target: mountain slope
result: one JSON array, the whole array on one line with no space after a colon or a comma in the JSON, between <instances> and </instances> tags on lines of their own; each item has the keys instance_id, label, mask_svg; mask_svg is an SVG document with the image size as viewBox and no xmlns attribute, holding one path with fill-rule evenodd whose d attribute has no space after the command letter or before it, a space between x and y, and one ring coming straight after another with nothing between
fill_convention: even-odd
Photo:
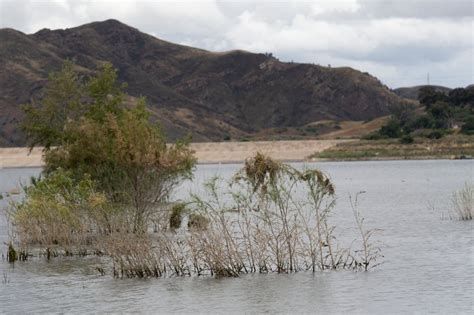
<instances>
[{"instance_id":1,"label":"mountain slope","mask_svg":"<svg viewBox=\"0 0 474 315\"><path fill-rule=\"evenodd\" d=\"M169 137L176 138L192 132L194 141L221 140L228 135L237 138L274 127L296 127L322 120L364 120L387 115L389 106L403 101L379 82L376 78L350 68L329 68L308 64L284 63L269 55L237 51L217 53L171 43L152 37L113 19L64 30L43 30L31 35L8 29L0 29L0 111L0 145L24 145L24 140L16 125L22 116L20 104L39 98L49 71L59 69L64 60L73 59L84 76L91 73L105 62L110 62L117 68L120 80L128 83L127 93L135 97L146 95L150 111L160 120Z\"/></svg>"}]
</instances>

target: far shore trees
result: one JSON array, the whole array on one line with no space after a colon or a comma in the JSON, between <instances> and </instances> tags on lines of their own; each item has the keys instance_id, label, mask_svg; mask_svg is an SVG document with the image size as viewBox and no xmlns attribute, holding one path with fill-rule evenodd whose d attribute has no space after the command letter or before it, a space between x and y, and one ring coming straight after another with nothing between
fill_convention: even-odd
<instances>
[{"instance_id":1,"label":"far shore trees","mask_svg":"<svg viewBox=\"0 0 474 315\"><path fill-rule=\"evenodd\" d=\"M418 100L420 105L424 107L425 113L418 113L413 103L408 102L392 107L390 120L376 132L367 136L367 139L372 140L390 138L400 138L401 143L411 143L415 136L425 137L433 139L437 139L458 129L460 133L470 135L474 134L474 88L472 87L454 89L447 93L438 91L432 87L428 86L420 89ZM406 140L411 138L411 142Z\"/></svg>"}]
</instances>

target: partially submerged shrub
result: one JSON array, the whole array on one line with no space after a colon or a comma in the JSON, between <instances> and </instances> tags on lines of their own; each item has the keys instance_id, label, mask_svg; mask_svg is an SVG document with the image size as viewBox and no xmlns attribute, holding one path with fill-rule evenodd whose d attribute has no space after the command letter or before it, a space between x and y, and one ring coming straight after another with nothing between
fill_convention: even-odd
<instances>
[{"instance_id":1,"label":"partially submerged shrub","mask_svg":"<svg viewBox=\"0 0 474 315\"><path fill-rule=\"evenodd\" d=\"M11 242L8 244L7 257L7 261L11 263L12 263L19 259L18 258L17 252L14 247L12 243Z\"/></svg>"},{"instance_id":2,"label":"partially submerged shrub","mask_svg":"<svg viewBox=\"0 0 474 315\"><path fill-rule=\"evenodd\" d=\"M189 229L194 231L201 230L206 230L209 223L209 220L203 215L194 213L189 215L188 220L188 224L187 224Z\"/></svg>"},{"instance_id":3,"label":"partially submerged shrub","mask_svg":"<svg viewBox=\"0 0 474 315\"><path fill-rule=\"evenodd\" d=\"M464 187L460 190L453 193L452 200L452 211L453 215L450 217L460 220L472 220L474 217L474 185L466 183Z\"/></svg>"},{"instance_id":4,"label":"partially submerged shrub","mask_svg":"<svg viewBox=\"0 0 474 315\"><path fill-rule=\"evenodd\" d=\"M162 276L164 269L164 265L160 262L159 253L154 252L150 237L146 234L126 233L112 233L106 237L103 244L105 253L112 258L113 264L113 275L117 278L135 278L158 277Z\"/></svg>"},{"instance_id":5,"label":"partially submerged shrub","mask_svg":"<svg viewBox=\"0 0 474 315\"><path fill-rule=\"evenodd\" d=\"M178 203L174 205L173 205L171 209L170 217L169 221L171 229L176 229L180 228L184 214L186 209L186 205L183 203Z\"/></svg>"},{"instance_id":6,"label":"partially submerged shrub","mask_svg":"<svg viewBox=\"0 0 474 315\"><path fill-rule=\"evenodd\" d=\"M354 212L362 238L362 250L356 251L340 246L335 237L335 227L328 221L335 204L335 188L329 177L320 170L314 169L297 170L289 165L277 162L263 155L259 154L247 161L244 167L228 182L213 178L205 184L206 194L201 196L193 195L189 208L187 231L181 230L171 233L163 229L151 234L131 229L123 210L112 210L103 193L95 192L92 179L84 179L76 183L71 177L69 171L56 170L28 189L25 200L17 205L14 215L22 239L45 247L47 258L57 255L56 248L60 246L66 249L66 253L75 253L71 248L75 245L92 244L95 251L108 255L113 260L114 277L158 277L169 275L209 274L222 277L236 277L243 273L260 272L288 273L303 270L348 269L367 270L373 267L379 251L372 247L370 239L373 232L364 230L359 212ZM176 204L167 222L173 228L180 227L184 208L184 204Z\"/></svg>"},{"instance_id":7,"label":"partially submerged shrub","mask_svg":"<svg viewBox=\"0 0 474 315\"><path fill-rule=\"evenodd\" d=\"M74 181L70 172L59 169L43 179L36 182L34 186L27 187L24 200L12 204L11 214L14 230L19 236L23 244L35 244L47 247L52 246L60 246L64 248L90 245L95 235L111 231L111 210L107 203L104 195L95 191L93 183L90 178L84 178L78 182Z\"/></svg>"},{"instance_id":8,"label":"partially submerged shrub","mask_svg":"<svg viewBox=\"0 0 474 315\"><path fill-rule=\"evenodd\" d=\"M236 276L243 272L293 272L304 269L317 270L346 268L368 270L374 261L375 252L371 251L366 255L360 255L347 249L341 249L335 240L334 231L335 227L329 224L329 217L335 203L334 195L335 188L328 176L319 170L310 169L299 171L288 165L276 162L258 153L257 156L247 161L245 165L230 182L230 190L224 190L225 184L215 177L206 184L208 198L193 195L193 203L196 213L204 215L209 219L209 225L204 233L194 235L193 248L192 252L200 252L200 258L213 274L224 276ZM369 236L364 233L364 250L370 246Z\"/></svg>"},{"instance_id":9,"label":"partially submerged shrub","mask_svg":"<svg viewBox=\"0 0 474 315\"><path fill-rule=\"evenodd\" d=\"M81 80L72 63L68 62L60 72L52 73L45 91L45 95L38 106L31 105L25 106L25 119L22 125L31 147L38 145L44 146L45 172L46 177L60 168L68 171L74 181L79 182L88 176L93 181L97 191L103 193L109 203L123 212L130 230L141 233L146 232L152 223L158 220L172 190L180 182L191 177L195 161L186 141L180 141L173 145L168 145L159 125L151 122L143 97L133 106L128 106L125 102L124 86L117 83L117 71L108 63L98 73L87 80Z\"/></svg>"}]
</instances>

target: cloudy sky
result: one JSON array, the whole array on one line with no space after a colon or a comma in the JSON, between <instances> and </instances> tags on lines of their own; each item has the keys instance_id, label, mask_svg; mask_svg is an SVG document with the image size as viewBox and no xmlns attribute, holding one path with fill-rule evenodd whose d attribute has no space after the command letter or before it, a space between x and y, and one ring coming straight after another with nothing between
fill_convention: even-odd
<instances>
[{"instance_id":1,"label":"cloudy sky","mask_svg":"<svg viewBox=\"0 0 474 315\"><path fill-rule=\"evenodd\" d=\"M302 1L226 1L222 0L170 1L146 0L129 1L121 0L0 0L0 27L11 27L31 34L43 28L55 29L72 27L90 22L114 18L162 39L215 51L242 49L254 52L271 52L281 60L336 66L349 66L375 75L391 88L425 84L429 73L430 83L452 87L463 86L474 83L474 61L473 0L324 0Z\"/></svg>"}]
</instances>

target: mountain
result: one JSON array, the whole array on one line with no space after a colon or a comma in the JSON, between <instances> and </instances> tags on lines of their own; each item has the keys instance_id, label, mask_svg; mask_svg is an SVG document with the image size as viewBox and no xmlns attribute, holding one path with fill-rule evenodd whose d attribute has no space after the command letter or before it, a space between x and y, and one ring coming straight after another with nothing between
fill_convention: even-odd
<instances>
[{"instance_id":1,"label":"mountain","mask_svg":"<svg viewBox=\"0 0 474 315\"><path fill-rule=\"evenodd\" d=\"M300 127L324 120L344 121L351 120L368 120L388 114L388 107L403 101L373 76L347 67L337 68L322 67L317 65L281 62L270 54L257 54L239 50L217 53L176 44L158 39L115 20L105 20L63 30L44 29L30 35L11 29L0 29L0 120L0 145L7 146L25 145L25 139L16 124L23 118L20 104L39 99L49 72L60 68L65 59L75 60L78 70L85 75L93 73L103 62L111 62L118 70L119 80L128 83L127 92L133 97L146 96L149 109L162 124L167 135L173 139L192 133L194 141L215 141L230 137L237 139L277 128Z\"/></svg>"},{"instance_id":2,"label":"mountain","mask_svg":"<svg viewBox=\"0 0 474 315\"><path fill-rule=\"evenodd\" d=\"M394 89L393 92L399 96L406 99L414 100L418 100L418 96L420 89L424 88L425 87L429 87L433 88L437 91L445 93L447 93L452 89L447 87L434 85L418 85L420 86L406 87L402 87Z\"/></svg>"}]
</instances>

